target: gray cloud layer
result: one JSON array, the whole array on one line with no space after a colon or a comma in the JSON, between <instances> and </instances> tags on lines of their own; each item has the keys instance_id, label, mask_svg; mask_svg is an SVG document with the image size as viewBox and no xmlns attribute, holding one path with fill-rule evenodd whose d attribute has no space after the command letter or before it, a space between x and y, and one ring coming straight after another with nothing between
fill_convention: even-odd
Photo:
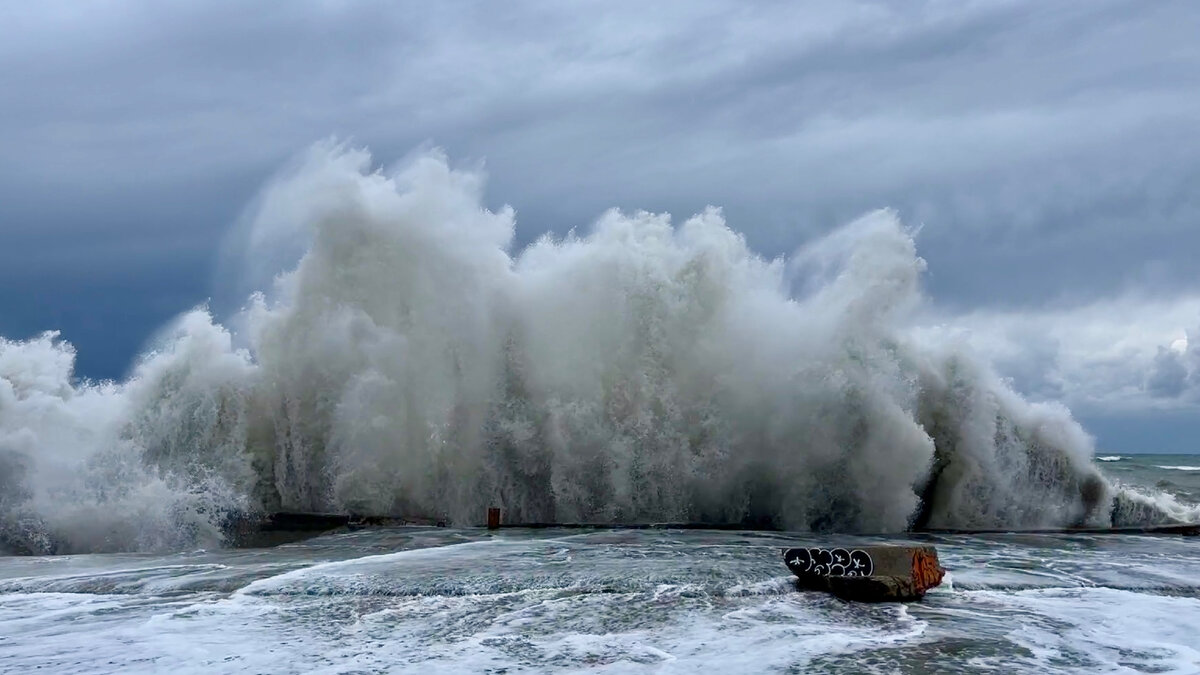
<instances>
[{"instance_id":1,"label":"gray cloud layer","mask_svg":"<svg viewBox=\"0 0 1200 675\"><path fill-rule=\"evenodd\" d=\"M555 3L144 2L10 3L0 9L0 220L6 245L0 253L0 276L10 288L33 288L54 276L59 291L44 291L33 308L7 292L0 300L0 333L115 320L84 303L75 313L43 310L83 293L99 278L109 304L165 307L138 320L150 325L183 298L204 299L221 234L267 173L314 140L336 134L371 146L378 157L397 156L431 140L463 162L486 158L492 177L490 199L517 207L521 238L584 225L609 205L687 213L718 203L758 250L779 254L869 208L890 205L923 227L919 245L930 263L929 285L939 308L994 331L978 338L1033 395L1125 410L1188 399L1199 372L1172 340L1199 325L1194 259L1200 237L1200 6L1189 2L1091 1L1087 2ZM1143 317L1162 330L1130 339L1104 312L1119 311L1133 294L1163 310ZM1105 368L1104 341L1137 342L1137 358ZM67 331L85 356L97 334ZM96 364L103 375L121 366Z\"/></svg>"}]
</instances>

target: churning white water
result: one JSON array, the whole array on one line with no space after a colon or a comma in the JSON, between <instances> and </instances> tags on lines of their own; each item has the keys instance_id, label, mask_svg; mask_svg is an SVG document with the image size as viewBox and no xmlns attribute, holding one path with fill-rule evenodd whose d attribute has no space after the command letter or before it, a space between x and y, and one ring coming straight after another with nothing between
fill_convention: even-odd
<instances>
[{"instance_id":1,"label":"churning white water","mask_svg":"<svg viewBox=\"0 0 1200 675\"><path fill-rule=\"evenodd\" d=\"M502 506L511 521L688 521L876 532L928 527L1105 525L1189 515L1168 500L1121 491L1104 480L1091 463L1092 441L1063 407L1025 402L962 344L929 344L916 328L924 266L909 232L889 210L870 213L784 259L764 260L712 208L675 226L667 215L608 212L585 234L545 238L514 252L514 213L484 209L480 173L452 170L439 152L421 154L393 172L374 171L367 152L322 144L265 189L233 240L238 278L259 285L244 310L221 325L202 307L179 317L123 383L78 382L72 376L74 349L54 333L24 342L0 341L0 546L33 552L165 548L218 542L222 523L233 514L287 510L445 517L458 524L476 523L489 505Z\"/></svg>"}]
</instances>

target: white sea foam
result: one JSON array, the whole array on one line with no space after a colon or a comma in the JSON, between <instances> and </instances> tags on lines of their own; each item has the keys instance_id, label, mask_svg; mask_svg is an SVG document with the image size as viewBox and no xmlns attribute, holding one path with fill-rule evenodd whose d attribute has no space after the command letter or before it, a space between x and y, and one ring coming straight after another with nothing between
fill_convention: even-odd
<instances>
[{"instance_id":1,"label":"white sea foam","mask_svg":"<svg viewBox=\"0 0 1200 675\"><path fill-rule=\"evenodd\" d=\"M376 530L259 551L217 551L201 555L72 556L53 559L0 558L0 580L20 580L0 598L0 672L103 672L434 672L535 671L693 672L711 668L731 672L951 672L974 669L1024 673L1113 671L1192 672L1200 654L1194 646L1200 608L1195 592L1200 561L1182 538L1061 536L941 537L937 542L942 563L955 574L918 603L899 605L846 603L821 592L798 592L780 557L780 548L796 535L662 531L563 533L506 531L495 535L441 529L423 534L447 546L419 551L394 551L396 531ZM182 574L202 583L166 584ZM361 558L326 562L332 552ZM482 537L476 544L456 543L471 535Z\"/></svg>"},{"instance_id":2,"label":"white sea foam","mask_svg":"<svg viewBox=\"0 0 1200 675\"><path fill-rule=\"evenodd\" d=\"M1115 462L1120 461L1124 459L1124 457L1117 455L1110 455L1108 456L1097 456L1096 459L1103 462Z\"/></svg>"},{"instance_id":3,"label":"white sea foam","mask_svg":"<svg viewBox=\"0 0 1200 675\"><path fill-rule=\"evenodd\" d=\"M859 531L900 531L915 522L940 527L1038 526L1110 523L1112 489L1091 465L1092 441L1063 407L1024 402L963 344L928 343L914 329L923 269L912 235L890 211L873 212L800 249L790 260L763 260L714 208L674 226L667 215L608 212L585 234L542 238L521 252L513 252L514 213L484 209L480 174L453 170L438 152L420 155L391 172L376 171L367 152L321 145L264 190L229 249L244 251L241 279L275 279L222 326L203 307L180 316L122 384L72 381L73 348L54 334L0 346L0 546L34 551L169 547L216 539L222 518L246 510L344 511L448 517L458 523L478 523L488 505L501 505L510 521L712 521Z\"/></svg>"},{"instance_id":4,"label":"white sea foam","mask_svg":"<svg viewBox=\"0 0 1200 675\"><path fill-rule=\"evenodd\" d=\"M1156 469L1157 468L1166 470L1189 471L1200 471L1200 466L1176 465L1157 465Z\"/></svg>"},{"instance_id":5,"label":"white sea foam","mask_svg":"<svg viewBox=\"0 0 1200 675\"><path fill-rule=\"evenodd\" d=\"M1189 597L1166 597L1106 588L1076 588L1072 589L1040 589L1008 594L980 592L972 594L982 600L986 598L1007 610L1019 609L1044 617L1041 626L1018 622L1008 637L1033 653L1042 667L1048 671L1065 662L1076 661L1082 670L1112 672L1128 670L1144 672L1194 672L1200 661L1200 651L1193 646L1195 632L1200 626L1200 600Z\"/></svg>"}]
</instances>

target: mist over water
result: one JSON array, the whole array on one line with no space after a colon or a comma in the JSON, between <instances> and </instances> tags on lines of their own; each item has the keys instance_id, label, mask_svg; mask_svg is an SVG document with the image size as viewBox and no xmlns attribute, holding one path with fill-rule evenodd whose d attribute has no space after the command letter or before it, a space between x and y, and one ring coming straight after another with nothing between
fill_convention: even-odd
<instances>
[{"instance_id":1,"label":"mist over water","mask_svg":"<svg viewBox=\"0 0 1200 675\"><path fill-rule=\"evenodd\" d=\"M1102 526L1197 518L1194 512L1162 495L1141 495L1110 484L1093 468L1091 439L1061 406L1025 402L961 342L931 342L918 324L924 264L908 231L889 210L870 213L784 259L764 260L713 208L675 225L663 214L605 212L588 232L544 239L514 252L514 212L484 209L480 173L453 170L437 151L417 155L393 171L376 171L367 152L322 143L265 189L232 239L226 267L246 289L246 308L221 324L204 307L187 312L166 328L123 383L78 382L72 376L74 349L53 332L25 342L0 341L0 548L29 552L173 548L219 544L222 524L232 515L282 510L443 517L463 526L480 522L487 506L502 506L509 522L551 521L744 523L792 529L891 532L913 527L1001 527Z\"/></svg>"}]
</instances>

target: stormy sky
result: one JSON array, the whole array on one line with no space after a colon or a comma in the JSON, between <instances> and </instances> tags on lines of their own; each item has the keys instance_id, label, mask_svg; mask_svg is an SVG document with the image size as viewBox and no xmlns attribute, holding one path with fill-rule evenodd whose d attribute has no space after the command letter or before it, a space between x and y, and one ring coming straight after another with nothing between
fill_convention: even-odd
<instances>
[{"instance_id":1,"label":"stormy sky","mask_svg":"<svg viewBox=\"0 0 1200 675\"><path fill-rule=\"evenodd\" d=\"M516 208L519 241L588 225L607 207L668 211L681 218L714 203L764 256L781 255L869 209L890 205L919 230L918 249L928 263L929 327L939 340L958 334L992 359L1018 390L1037 400L1064 402L1109 451L1200 450L1200 277L1200 4L1186 1L678 2L470 3L108 1L0 2L0 335L17 340L54 328L77 347L79 376L119 379L156 328L179 312L207 301L222 307L216 270L224 236L266 179L314 141L334 137L367 146L385 162L434 144L464 165L486 160L489 204Z\"/></svg>"}]
</instances>

